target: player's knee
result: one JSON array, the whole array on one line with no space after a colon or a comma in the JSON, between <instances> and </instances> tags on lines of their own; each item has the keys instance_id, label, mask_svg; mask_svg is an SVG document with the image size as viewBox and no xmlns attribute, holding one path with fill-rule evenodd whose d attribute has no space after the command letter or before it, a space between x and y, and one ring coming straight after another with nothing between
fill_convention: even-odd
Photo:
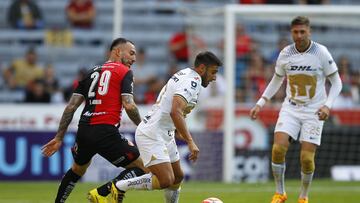
<instances>
[{"instance_id":1,"label":"player's knee","mask_svg":"<svg viewBox=\"0 0 360 203\"><path fill-rule=\"evenodd\" d=\"M274 144L272 148L272 162L276 164L281 164L285 162L285 158L287 151L287 147L281 145L275 144Z\"/></svg>"},{"instance_id":2,"label":"player's knee","mask_svg":"<svg viewBox=\"0 0 360 203\"><path fill-rule=\"evenodd\" d=\"M307 151L301 151L301 155L300 157L302 172L307 174L309 173L313 173L315 169L315 163L314 158L315 156L315 152Z\"/></svg>"},{"instance_id":3,"label":"player's knee","mask_svg":"<svg viewBox=\"0 0 360 203\"><path fill-rule=\"evenodd\" d=\"M159 183L160 184L160 188L167 188L174 184L175 178L173 174L164 175L166 174L162 175L161 177L158 177Z\"/></svg>"},{"instance_id":4,"label":"player's knee","mask_svg":"<svg viewBox=\"0 0 360 203\"><path fill-rule=\"evenodd\" d=\"M181 184L181 183L184 179L184 173L179 173L181 174L176 174L174 182L174 185Z\"/></svg>"},{"instance_id":5,"label":"player's knee","mask_svg":"<svg viewBox=\"0 0 360 203\"><path fill-rule=\"evenodd\" d=\"M72 166L72 171L76 174L80 176L83 176L85 173L90 163L88 164L83 165L79 165L74 163Z\"/></svg>"}]
</instances>

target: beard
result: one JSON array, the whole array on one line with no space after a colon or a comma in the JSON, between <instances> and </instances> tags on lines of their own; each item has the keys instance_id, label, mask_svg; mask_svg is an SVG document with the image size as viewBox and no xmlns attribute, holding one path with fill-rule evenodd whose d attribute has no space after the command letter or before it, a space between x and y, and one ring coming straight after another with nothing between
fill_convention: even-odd
<instances>
[{"instance_id":1,"label":"beard","mask_svg":"<svg viewBox=\"0 0 360 203\"><path fill-rule=\"evenodd\" d=\"M202 82L201 80L201 84L205 89L209 84L210 83L206 80L207 76L207 71L202 77L201 75Z\"/></svg>"}]
</instances>

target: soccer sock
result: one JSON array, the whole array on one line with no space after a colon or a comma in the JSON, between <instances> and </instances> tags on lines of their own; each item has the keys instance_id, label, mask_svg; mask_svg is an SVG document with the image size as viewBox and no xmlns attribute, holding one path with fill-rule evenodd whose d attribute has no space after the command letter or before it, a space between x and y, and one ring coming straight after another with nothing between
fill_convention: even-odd
<instances>
[{"instance_id":1,"label":"soccer sock","mask_svg":"<svg viewBox=\"0 0 360 203\"><path fill-rule=\"evenodd\" d=\"M281 164L278 164L272 163L272 168L273 176L275 181L276 187L276 192L280 194L284 194L285 193L285 189L284 178L286 166L285 163Z\"/></svg>"},{"instance_id":2,"label":"soccer sock","mask_svg":"<svg viewBox=\"0 0 360 203\"><path fill-rule=\"evenodd\" d=\"M169 187L169 188L164 189L164 191L165 203L178 203L179 201L179 197L181 188L180 185L181 183L174 185Z\"/></svg>"},{"instance_id":3,"label":"soccer sock","mask_svg":"<svg viewBox=\"0 0 360 203\"><path fill-rule=\"evenodd\" d=\"M63 177L59 187L58 189L57 196L55 202L56 203L63 203L68 197L75 186L76 182L82 177L73 172L72 169L69 169Z\"/></svg>"},{"instance_id":4,"label":"soccer sock","mask_svg":"<svg viewBox=\"0 0 360 203\"><path fill-rule=\"evenodd\" d=\"M118 189L122 191L126 191L130 189L143 190L147 190L160 189L160 185L158 180L156 176L151 173L149 173L144 175L126 180L121 180L116 182L116 184L115 184Z\"/></svg>"},{"instance_id":5,"label":"soccer sock","mask_svg":"<svg viewBox=\"0 0 360 203\"><path fill-rule=\"evenodd\" d=\"M107 196L111 191L111 186L112 182L116 182L120 180L126 180L131 178L138 177L145 174L145 173L142 169L135 167L133 168L131 168L123 170L117 177L103 185L97 188L98 194L102 196Z\"/></svg>"},{"instance_id":6,"label":"soccer sock","mask_svg":"<svg viewBox=\"0 0 360 203\"><path fill-rule=\"evenodd\" d=\"M308 174L301 172L301 190L299 198L307 198L308 196L308 191L312 181L313 177L313 174L315 173L310 173Z\"/></svg>"}]
</instances>

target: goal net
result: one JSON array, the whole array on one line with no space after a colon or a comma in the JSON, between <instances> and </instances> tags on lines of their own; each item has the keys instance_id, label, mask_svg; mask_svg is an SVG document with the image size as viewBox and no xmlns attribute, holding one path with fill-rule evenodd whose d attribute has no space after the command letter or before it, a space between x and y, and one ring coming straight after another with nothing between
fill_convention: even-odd
<instances>
[{"instance_id":1,"label":"goal net","mask_svg":"<svg viewBox=\"0 0 360 203\"><path fill-rule=\"evenodd\" d=\"M225 63L223 72L226 89L222 91L217 88L218 92L217 98L209 96L205 102L220 102L220 108L208 107L200 111L206 112L207 130L220 132L223 137L222 142L222 149L217 152L223 154L216 160L222 162L222 171L199 163L206 168L201 170L201 175L205 177L215 177L210 173L222 173L221 179L226 182L239 181L265 181L270 178L271 148L273 137L273 130L280 105L284 96L284 85L260 115L261 119L255 122L251 121L247 115L249 110L255 103L273 75L275 62L280 48L292 42L289 29L290 21L295 17L301 15L309 17L312 29L311 39L327 46L342 73L346 70L352 81L345 80L343 94L352 94L352 103L338 102L338 107L347 109L334 110L333 119L325 124L322 136L322 144L316 156L316 176L321 177L331 177L331 172L342 166L360 166L360 119L355 115L359 113L358 103L359 75L359 67L360 59L359 55L360 45L360 6L302 6L298 5L290 6L259 6L227 5L223 8L202 10L187 10L186 15L186 23L188 36L188 43L194 57L200 50L192 40L200 38L207 45L206 49L211 50L221 57ZM287 156L287 177L300 177L299 156L299 144L295 143L291 147ZM348 176L360 178L360 169L348 172ZM204 136L204 139L212 139L211 136ZM213 156L219 156L219 154L209 153ZM208 156L206 160L212 159Z\"/></svg>"}]
</instances>

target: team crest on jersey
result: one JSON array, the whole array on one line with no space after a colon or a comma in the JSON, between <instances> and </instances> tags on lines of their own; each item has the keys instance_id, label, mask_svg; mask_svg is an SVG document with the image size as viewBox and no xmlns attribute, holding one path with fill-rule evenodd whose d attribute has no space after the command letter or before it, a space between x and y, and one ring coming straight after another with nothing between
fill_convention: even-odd
<instances>
[{"instance_id":1,"label":"team crest on jersey","mask_svg":"<svg viewBox=\"0 0 360 203\"><path fill-rule=\"evenodd\" d=\"M196 89L197 85L198 84L194 81L191 81L191 87L192 89Z\"/></svg>"},{"instance_id":2,"label":"team crest on jersey","mask_svg":"<svg viewBox=\"0 0 360 203\"><path fill-rule=\"evenodd\" d=\"M201 79L197 76L198 77L194 77L195 80L199 80Z\"/></svg>"}]
</instances>

